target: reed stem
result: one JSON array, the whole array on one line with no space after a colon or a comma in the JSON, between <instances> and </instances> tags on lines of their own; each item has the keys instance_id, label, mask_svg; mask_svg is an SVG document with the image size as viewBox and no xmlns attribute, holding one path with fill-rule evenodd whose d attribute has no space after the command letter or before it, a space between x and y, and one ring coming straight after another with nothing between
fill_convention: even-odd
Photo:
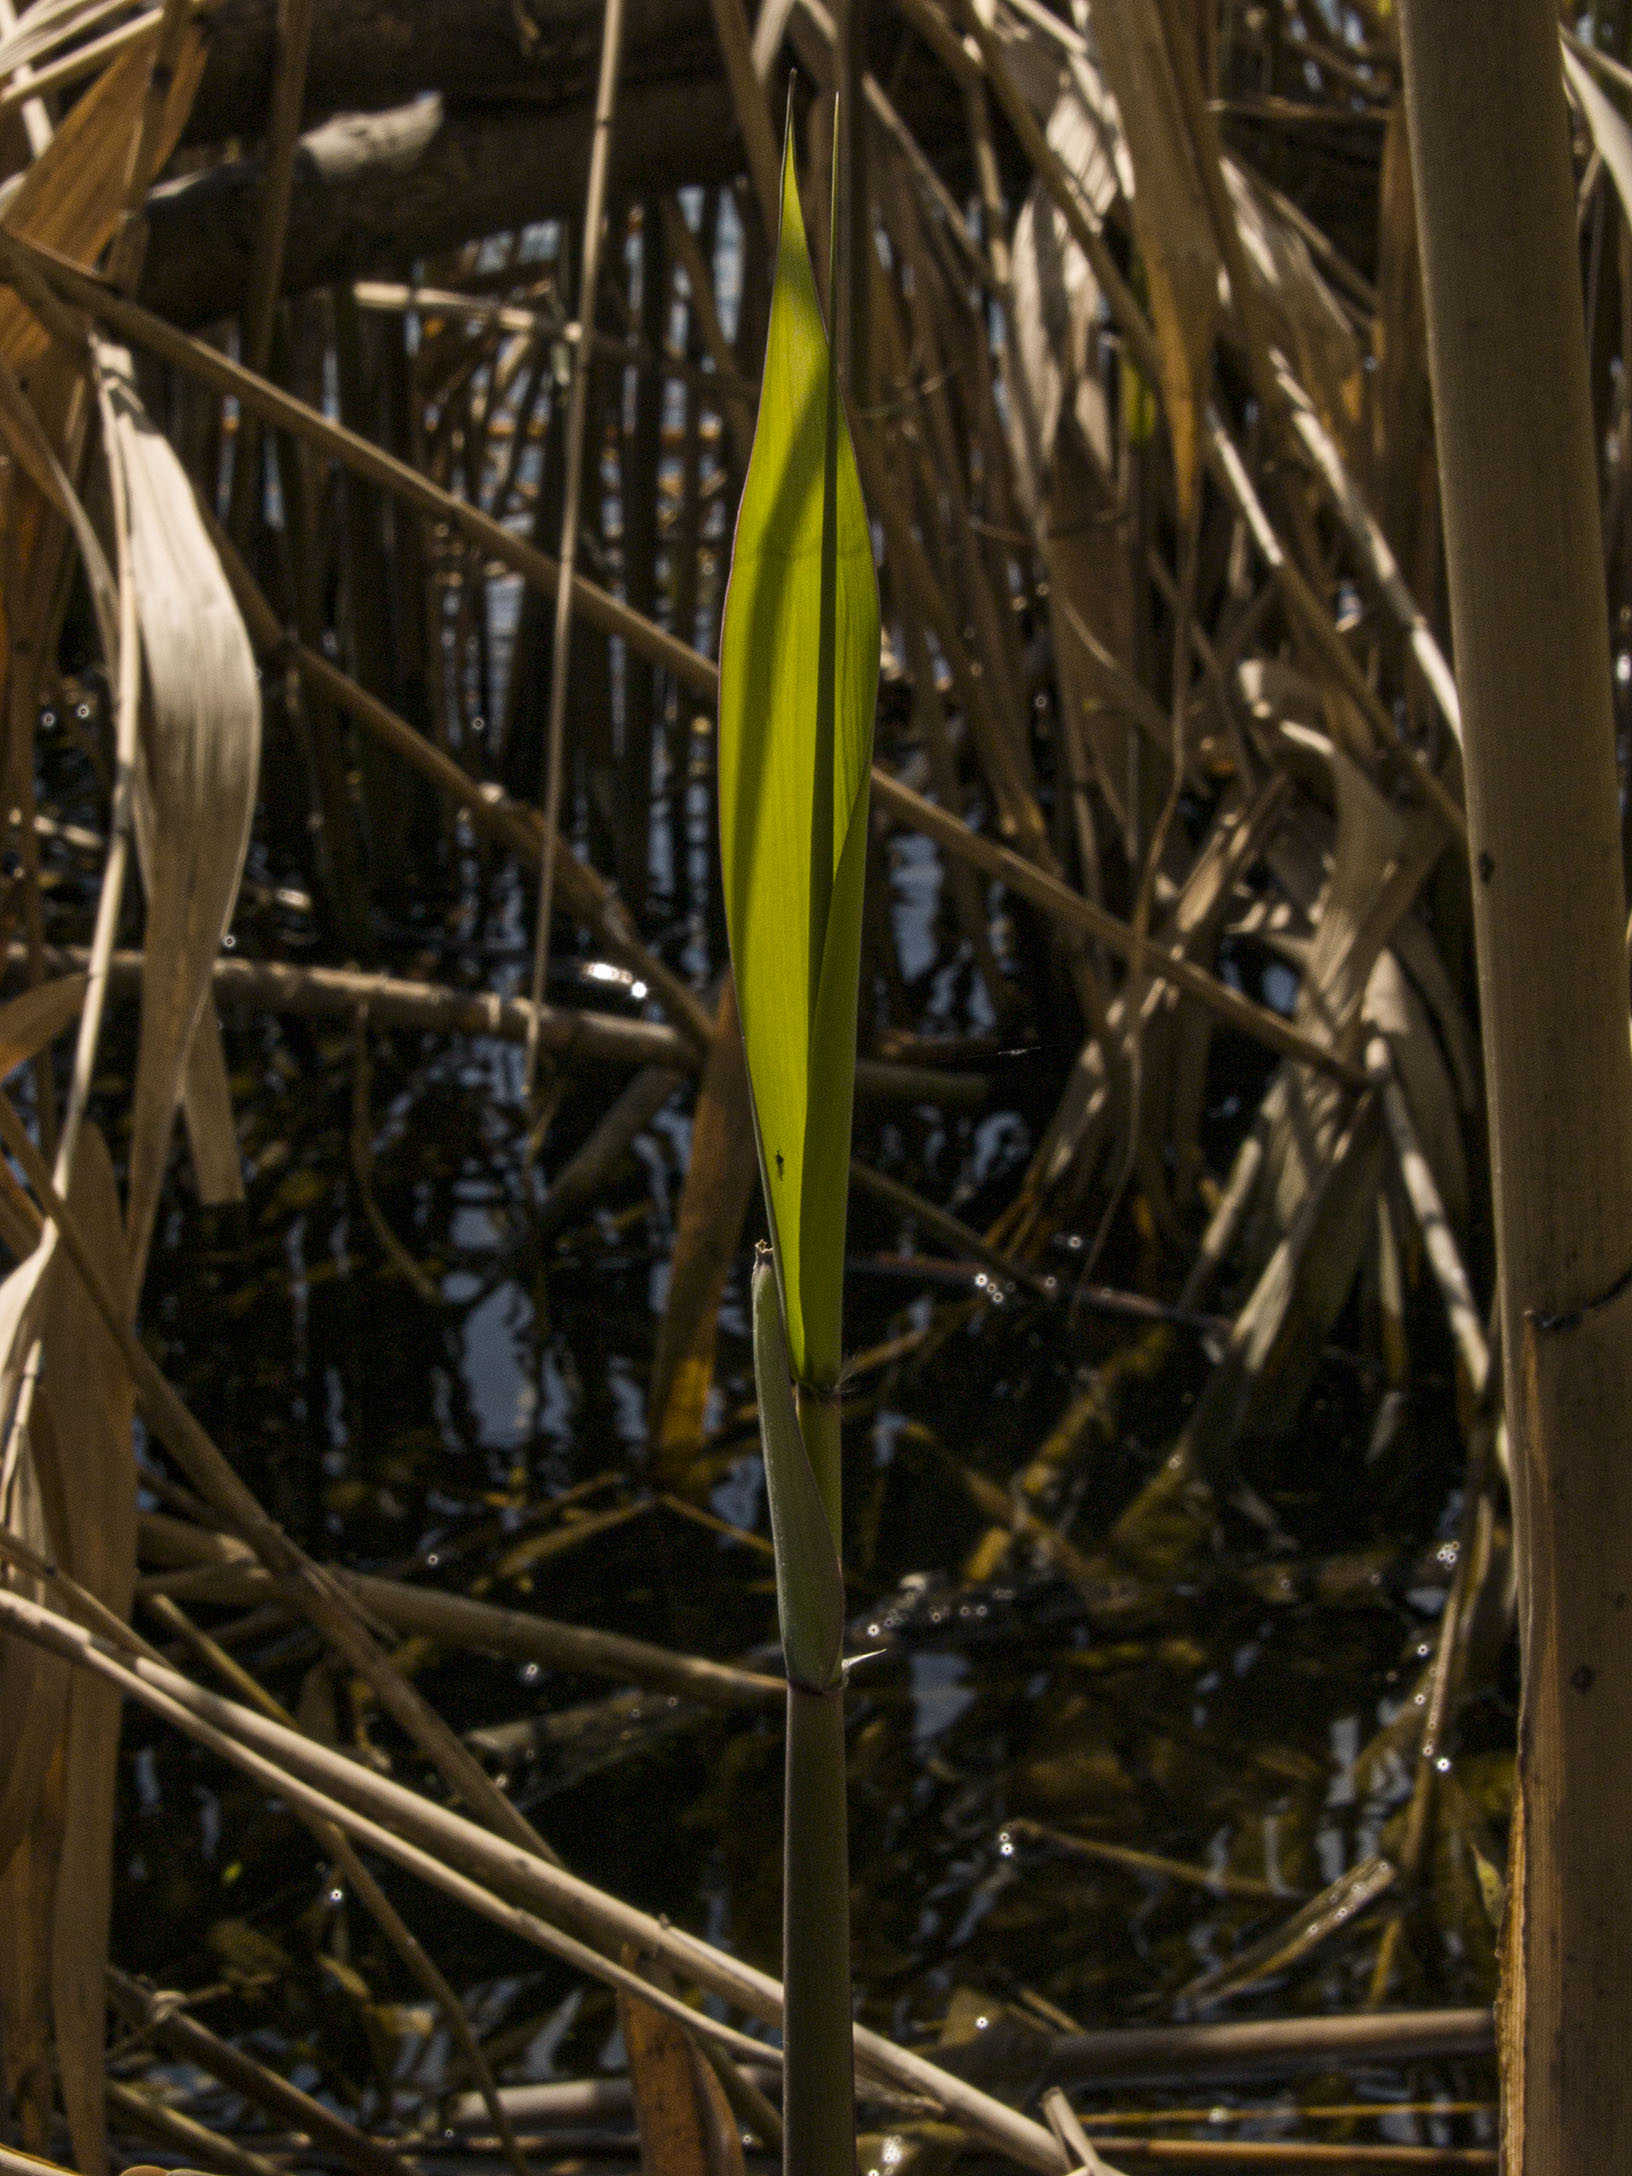
<instances>
[{"instance_id":1,"label":"reed stem","mask_svg":"<svg viewBox=\"0 0 1632 2176\"><path fill-rule=\"evenodd\" d=\"M856 2169L843 1689L816 1693L789 1682L787 1701L784 1890L784 2176L853 2176Z\"/></svg>"}]
</instances>

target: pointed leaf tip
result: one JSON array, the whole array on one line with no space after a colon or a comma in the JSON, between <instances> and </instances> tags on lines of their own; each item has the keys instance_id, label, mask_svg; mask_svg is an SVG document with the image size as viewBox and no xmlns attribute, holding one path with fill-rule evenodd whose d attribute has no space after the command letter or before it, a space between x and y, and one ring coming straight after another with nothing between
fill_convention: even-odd
<instances>
[{"instance_id":1,"label":"pointed leaf tip","mask_svg":"<svg viewBox=\"0 0 1632 2176\"><path fill-rule=\"evenodd\" d=\"M781 225L758 424L738 521L721 637L720 817L725 903L759 1137L762 1174L779 1265L792 1367L800 1383L826 1385L837 1379L841 1348L840 1309L869 771L879 658L879 612L870 530L811 268L792 161L784 148Z\"/></svg>"}]
</instances>

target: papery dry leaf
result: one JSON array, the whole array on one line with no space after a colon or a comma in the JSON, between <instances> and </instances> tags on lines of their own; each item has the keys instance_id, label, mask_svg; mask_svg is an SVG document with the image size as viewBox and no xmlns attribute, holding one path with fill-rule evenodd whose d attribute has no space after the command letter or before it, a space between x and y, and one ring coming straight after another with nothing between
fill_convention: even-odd
<instances>
[{"instance_id":1,"label":"papery dry leaf","mask_svg":"<svg viewBox=\"0 0 1632 2176\"><path fill-rule=\"evenodd\" d=\"M744 2176L741 2139L717 2078L686 2035L670 2016L620 1990L617 2004L633 2088L643 2176ZM634 1952L625 1952L625 1964L635 1964Z\"/></svg>"},{"instance_id":2,"label":"papery dry leaf","mask_svg":"<svg viewBox=\"0 0 1632 2176\"><path fill-rule=\"evenodd\" d=\"M1283 1430L1296 1415L1319 1361L1322 1345L1349 1292L1372 1226L1382 1172L1383 1144L1375 1096L1368 1093L1326 1157L1284 1236L1273 1248L1177 1443L1159 1469L1118 1518L1112 1537L1116 1552L1138 1563L1171 1570L1188 1558L1210 1529L1219 1497L1232 1491L1240 1507L1268 1521L1260 1501L1236 1485L1231 1452L1243 1432Z\"/></svg>"},{"instance_id":3,"label":"papery dry leaf","mask_svg":"<svg viewBox=\"0 0 1632 2176\"><path fill-rule=\"evenodd\" d=\"M1567 41L1562 47L1563 70L1570 90L1581 109L1595 146L1612 181L1626 216L1632 220L1632 128Z\"/></svg>"},{"instance_id":4,"label":"papery dry leaf","mask_svg":"<svg viewBox=\"0 0 1632 2176\"><path fill-rule=\"evenodd\" d=\"M1135 186L1130 206L1159 353L1163 397L1172 445L1181 518L1188 519L1200 478L1214 334L1219 317L1221 264L1204 186L1196 165L1158 0L1092 0L1092 22L1105 79L1116 102L1133 167Z\"/></svg>"},{"instance_id":5,"label":"papery dry leaf","mask_svg":"<svg viewBox=\"0 0 1632 2176\"><path fill-rule=\"evenodd\" d=\"M1012 318L1015 341L1010 370L1022 405L1006 418L1016 489L1030 520L1037 522L1047 490L1062 418L1075 410L1090 452L1108 474L1116 456L1097 349L1102 295L1087 259L1071 236L1064 216L1041 183L1034 183L1021 210L1012 241ZM1046 139L1094 219L1103 220L1120 192L1132 193L1132 174L1115 106L1097 72L1080 62L1061 79L1060 93L1046 123Z\"/></svg>"},{"instance_id":6,"label":"papery dry leaf","mask_svg":"<svg viewBox=\"0 0 1632 2176\"><path fill-rule=\"evenodd\" d=\"M1047 191L1034 184L1016 224L1012 256L1010 398L1005 420L1014 484L1062 609L1051 617L1067 755L1085 791L1090 775L1116 821L1125 824L1130 721L1103 698L1102 677L1078 634L1079 622L1121 663L1132 664L1135 592L1116 476L1117 451L1100 342L1102 294L1096 277ZM1133 177L1114 104L1096 70L1076 60L1066 74L1045 131L1048 143L1095 218L1102 219Z\"/></svg>"},{"instance_id":7,"label":"papery dry leaf","mask_svg":"<svg viewBox=\"0 0 1632 2176\"><path fill-rule=\"evenodd\" d=\"M0 1865L4 1865L34 1821L40 1791L57 1752L68 1701L68 1681L48 1658L9 1640L0 1645L0 1746L5 1748L5 1768L0 1780ZM63 1501L54 1476L37 1471L31 1430L12 1426L9 1386L0 1415L0 1438L8 1462L0 1479L0 1524L45 1557L56 1556L62 1545ZM8 1073L47 1046L82 1009L86 978L77 976L38 986L0 1007L0 1074ZM33 1333L48 1249L37 1246L0 1286L0 1382L13 1387ZM2 1575L33 1599L43 1599L32 1580L12 1569Z\"/></svg>"},{"instance_id":8,"label":"papery dry leaf","mask_svg":"<svg viewBox=\"0 0 1632 2176\"><path fill-rule=\"evenodd\" d=\"M132 139L148 85L152 54L150 39L121 54L74 103L41 156L29 167L0 220L9 233L53 250L91 267L116 230L123 203ZM202 75L206 48L202 26L196 21L187 29L166 98L163 121L154 149L161 166L178 141ZM38 402L32 369L49 350L49 335L18 293L0 288L0 351ZM58 419L42 409L48 427Z\"/></svg>"},{"instance_id":9,"label":"papery dry leaf","mask_svg":"<svg viewBox=\"0 0 1632 2176\"><path fill-rule=\"evenodd\" d=\"M1469 1172L1456 1089L1424 1002L1407 977L1394 950L1381 952L1368 980L1362 1011L1364 1022L1387 1040L1395 1074L1410 1110L1418 1140L1450 1222L1459 1239L1466 1231L1469 1200Z\"/></svg>"},{"instance_id":10,"label":"papery dry leaf","mask_svg":"<svg viewBox=\"0 0 1632 2176\"><path fill-rule=\"evenodd\" d=\"M127 1224L132 1292L139 1288L178 1102L222 937L230 924L253 815L260 749L260 693L248 637L181 464L141 407L127 351L99 342L96 354L129 509L131 559L149 688L138 767L136 829L148 899L140 1045L132 1115Z\"/></svg>"},{"instance_id":11,"label":"papery dry leaf","mask_svg":"<svg viewBox=\"0 0 1632 2176\"><path fill-rule=\"evenodd\" d=\"M1337 823L1331 870L1299 988L1294 1020L1311 1038L1333 1048L1354 1047L1365 988L1377 958L1397 924L1408 911L1444 840L1435 818L1420 808L1408 814L1394 808L1340 749L1332 753ZM1287 1065L1284 1104L1270 1135L1262 1207L1246 1247L1247 1259L1257 1266L1289 1231L1309 1190L1317 1183L1343 1124L1347 1092L1303 1066Z\"/></svg>"},{"instance_id":12,"label":"papery dry leaf","mask_svg":"<svg viewBox=\"0 0 1632 2176\"><path fill-rule=\"evenodd\" d=\"M218 1207L245 1201L242 1161L236 1130L218 1011L212 994L207 997L189 1051L183 1084L182 1107L199 1199L205 1206Z\"/></svg>"},{"instance_id":13,"label":"papery dry leaf","mask_svg":"<svg viewBox=\"0 0 1632 2176\"><path fill-rule=\"evenodd\" d=\"M1305 241L1254 176L1227 154L1221 162L1247 265L1255 277L1268 322L1271 341L1288 355L1296 376L1327 429L1348 455L1355 448L1365 399L1365 375L1361 342L1317 266Z\"/></svg>"},{"instance_id":14,"label":"papery dry leaf","mask_svg":"<svg viewBox=\"0 0 1632 2176\"><path fill-rule=\"evenodd\" d=\"M81 1011L86 993L86 976L72 975L38 985L0 1006L0 1080L47 1047Z\"/></svg>"}]
</instances>

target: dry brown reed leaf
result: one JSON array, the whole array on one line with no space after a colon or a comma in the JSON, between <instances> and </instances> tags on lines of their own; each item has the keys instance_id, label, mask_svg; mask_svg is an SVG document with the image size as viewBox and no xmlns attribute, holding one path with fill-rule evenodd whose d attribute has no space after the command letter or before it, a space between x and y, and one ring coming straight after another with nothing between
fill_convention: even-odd
<instances>
[{"instance_id":1,"label":"dry brown reed leaf","mask_svg":"<svg viewBox=\"0 0 1632 2176\"><path fill-rule=\"evenodd\" d=\"M1254 175L1227 154L1221 166L1247 263L1256 280L1273 342L1289 356L1294 374L1328 429L1348 453L1353 449L1362 420L1365 380L1362 347L1349 318L1316 265L1306 242Z\"/></svg>"},{"instance_id":2,"label":"dry brown reed leaf","mask_svg":"<svg viewBox=\"0 0 1632 2176\"><path fill-rule=\"evenodd\" d=\"M49 2026L51 1979L51 1907L56 1869L60 1856L63 1815L63 1764L60 1755L51 1763L28 1824L0 1874L0 2059L21 2141L27 2150L44 2155L51 2140L52 2088Z\"/></svg>"},{"instance_id":3,"label":"dry brown reed leaf","mask_svg":"<svg viewBox=\"0 0 1632 2176\"><path fill-rule=\"evenodd\" d=\"M1442 843L1431 814L1406 815L1391 805L1350 758L1333 748L1329 758L1335 786L1336 824L1329 880L1318 903L1307 902L1315 918L1314 935L1300 984L1295 1019L1310 1039L1347 1052L1358 1048L1360 1010L1372 969L1398 922L1408 913ZM1344 1121L1344 1099L1305 1068L1288 1068L1284 1105L1271 1132L1262 1209L1248 1237L1248 1260L1260 1264L1289 1231L1307 1193L1315 1185Z\"/></svg>"},{"instance_id":4,"label":"dry brown reed leaf","mask_svg":"<svg viewBox=\"0 0 1632 2176\"><path fill-rule=\"evenodd\" d=\"M1181 519L1188 520L1200 478L1213 339L1219 316L1220 261L1196 149L1190 140L1159 0L1094 0L1092 20L1105 80L1117 104L1136 183L1130 205L1159 352L1164 406L1169 426Z\"/></svg>"},{"instance_id":5,"label":"dry brown reed leaf","mask_svg":"<svg viewBox=\"0 0 1632 2176\"><path fill-rule=\"evenodd\" d=\"M75 974L38 985L0 1007L0 1080L48 1046L81 1011L87 988L86 976Z\"/></svg>"},{"instance_id":6,"label":"dry brown reed leaf","mask_svg":"<svg viewBox=\"0 0 1632 2176\"><path fill-rule=\"evenodd\" d=\"M1373 1222L1382 1163L1382 1141L1375 1096L1367 1094L1321 1164L1285 1235L1273 1250L1179 1439L1159 1469L1118 1518L1111 1537L1116 1552L1141 1565L1172 1569L1185 1562L1211 1531L1217 1502L1226 1496L1260 1523L1273 1528L1273 1516L1237 1478L1230 1453L1248 1429L1272 1433L1287 1426L1311 1381L1327 1334L1346 1298Z\"/></svg>"},{"instance_id":7,"label":"dry brown reed leaf","mask_svg":"<svg viewBox=\"0 0 1632 2176\"><path fill-rule=\"evenodd\" d=\"M1064 417L1074 413L1093 454L1107 471L1115 460L1109 404L1098 368L1097 344L1102 293L1086 257L1072 239L1064 215L1040 183L1032 183L1016 221L1012 244L1013 363L1024 395L1023 405L1009 420L1016 487L1029 516L1035 520L1046 489L1048 469ZM1095 70L1066 74L1046 125L1046 139L1093 220L1103 222L1120 194L1134 185L1115 109Z\"/></svg>"},{"instance_id":8,"label":"dry brown reed leaf","mask_svg":"<svg viewBox=\"0 0 1632 2176\"><path fill-rule=\"evenodd\" d=\"M1364 1023L1387 1041L1392 1064L1411 1113L1420 1147L1431 1171L1449 1222L1458 1235L1466 1231L1469 1202L1468 1159L1456 1086L1434 1030L1430 1011L1403 969L1398 954L1392 949L1381 952L1369 977L1362 1008Z\"/></svg>"},{"instance_id":9,"label":"dry brown reed leaf","mask_svg":"<svg viewBox=\"0 0 1632 2176\"><path fill-rule=\"evenodd\" d=\"M182 1089L182 1108L199 1200L209 1208L239 1203L245 1200L244 1179L217 1006L212 992L206 999L188 1054Z\"/></svg>"},{"instance_id":10,"label":"dry brown reed leaf","mask_svg":"<svg viewBox=\"0 0 1632 2176\"><path fill-rule=\"evenodd\" d=\"M6 1773L0 1787L0 1867L28 1836L59 1743L66 1706L66 1686L11 1640L0 1644L0 1744L7 1748ZM30 1427L12 1425L9 1396L4 1413L4 1456L0 1460L0 1524L39 1551L50 1557L61 1550L66 1504L53 1475L38 1472ZM0 1007L0 1071L7 1074L45 1048L82 1009L86 984L80 975L41 985ZM32 1257L0 1287L0 1320L8 1329L8 1358L31 1331L41 1267ZM35 1591L32 1582L12 1570L5 1575L22 1591ZM34 1861L41 1864L43 1845L35 1845Z\"/></svg>"},{"instance_id":11,"label":"dry brown reed leaf","mask_svg":"<svg viewBox=\"0 0 1632 2176\"><path fill-rule=\"evenodd\" d=\"M40 1323L44 1375L36 1401L32 1443L47 1490L63 1507L57 1559L74 1580L122 1619L129 1617L136 1570L136 1472L132 1441L133 1394L121 1356L100 1322L72 1266L59 1256L47 1281ZM65 1828L53 1919L52 1998L58 2077L78 2167L85 2176L98 2176L107 2155L103 2085L104 1982L111 1910L113 1842L121 1702L113 1688L78 1677L71 1690L65 1748ZM124 1242L118 1190L110 1156L100 1131L88 1123L81 1131L70 1200L112 1278L124 1283Z\"/></svg>"},{"instance_id":12,"label":"dry brown reed leaf","mask_svg":"<svg viewBox=\"0 0 1632 2176\"><path fill-rule=\"evenodd\" d=\"M9 1639L0 1644L0 1744L6 1748L5 1774L0 1783L0 1868L5 1867L29 1834L50 1767L58 1751L67 1706L68 1684L48 1658L28 1649L25 1643ZM35 1460L17 1431L10 1468L0 1489L0 1511L6 1530L46 1560L55 1555L59 1538L49 1519ZM3 1578L10 1589L44 1601L44 1590L26 1574L8 1565Z\"/></svg>"},{"instance_id":13,"label":"dry brown reed leaf","mask_svg":"<svg viewBox=\"0 0 1632 2176\"><path fill-rule=\"evenodd\" d=\"M152 50L147 41L120 55L73 106L44 153L31 165L0 219L8 233L50 248L86 266L91 266L117 231L134 129L148 86ZM156 152L166 159L178 141L203 71L206 39L197 22L188 27L167 93ZM0 291L0 351L32 393L31 370L47 350L50 335L20 297L9 289Z\"/></svg>"},{"instance_id":14,"label":"dry brown reed leaf","mask_svg":"<svg viewBox=\"0 0 1632 2176\"><path fill-rule=\"evenodd\" d=\"M620 1988L617 2003L632 2084L643 2176L741 2176L743 2164L741 2141L717 2078L684 2033L669 2015ZM624 1950L625 1966L638 1967L638 1952Z\"/></svg>"},{"instance_id":15,"label":"dry brown reed leaf","mask_svg":"<svg viewBox=\"0 0 1632 2176\"><path fill-rule=\"evenodd\" d=\"M260 750L260 692L248 636L180 461L140 404L128 351L97 343L97 361L128 510L130 556L149 695L137 769L136 830L148 903L140 1046L133 1101L127 1211L131 1292L139 1289L174 1121L222 938L230 924L253 816Z\"/></svg>"},{"instance_id":16,"label":"dry brown reed leaf","mask_svg":"<svg viewBox=\"0 0 1632 2176\"><path fill-rule=\"evenodd\" d=\"M1050 614L1063 730L1079 802L1085 802L1090 781L1125 831L1131 721L1125 707L1108 698L1097 655L1080 632L1090 627L1106 653L1132 671L1137 577L1131 564L1130 531L1117 482L1118 449L1102 348L1102 291L1091 267L1042 183L1034 183L1016 221L1012 258L1012 345L1006 434L1016 493L1035 534L1053 594L1063 608ZM1047 141L1094 220L1102 221L1133 179L1115 108L1096 70L1077 59L1066 74L1046 126Z\"/></svg>"},{"instance_id":17,"label":"dry brown reed leaf","mask_svg":"<svg viewBox=\"0 0 1632 2176\"><path fill-rule=\"evenodd\" d=\"M0 368L0 409L7 414L9 433L41 463L44 484L78 538L102 628L107 669L115 687L115 780L109 839L83 993L70 1096L57 1148L57 1176L66 1187L70 1182L81 1124L87 1106L107 988L107 973L122 900L128 853L128 826L140 672L134 592L125 540L121 537L118 593L111 603L105 594L113 582L87 518L41 428L32 422L8 365ZM0 1287L0 1426L4 1426L6 1464L31 1458L28 1423L34 1384L24 1380L45 1275L53 1256L57 1234L49 1226ZM31 1018L40 1026L52 1016L49 1003L30 992ZM12 686L13 713L33 691ZM121 478L115 476L115 504L122 505Z\"/></svg>"},{"instance_id":18,"label":"dry brown reed leaf","mask_svg":"<svg viewBox=\"0 0 1632 2176\"><path fill-rule=\"evenodd\" d=\"M1593 142L1614 185L1628 219L1632 219L1632 128L1579 58L1567 37L1562 47L1563 67L1568 86L1584 117Z\"/></svg>"},{"instance_id":19,"label":"dry brown reed leaf","mask_svg":"<svg viewBox=\"0 0 1632 2176\"><path fill-rule=\"evenodd\" d=\"M1107 1152L1114 1118L1125 1128L1133 1121L1131 1111L1117 1111L1117 1096L1100 1036L1087 1039L1029 1169L1024 1192L1053 1219L1062 1222L1083 1207L1090 1185ZM1161 940L1190 958L1205 959L1212 948L1229 907L1234 883L1272 838L1288 797L1285 782L1272 776L1249 809L1228 796L1218 812L1176 899ZM1154 1027L1161 1039L1147 1078L1143 1123L1152 1123L1168 1074L1162 1062L1168 1033L1160 1024L1175 1017L1174 992L1165 985L1146 987L1140 1001L1147 1034ZM1107 1010L1105 1040L1114 1046L1126 1035L1127 993L1119 993Z\"/></svg>"}]
</instances>

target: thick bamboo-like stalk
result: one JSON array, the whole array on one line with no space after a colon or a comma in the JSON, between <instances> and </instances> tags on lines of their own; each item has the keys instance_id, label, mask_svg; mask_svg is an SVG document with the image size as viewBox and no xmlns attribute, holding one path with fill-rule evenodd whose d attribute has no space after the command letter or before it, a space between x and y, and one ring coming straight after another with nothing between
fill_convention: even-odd
<instances>
[{"instance_id":1,"label":"thick bamboo-like stalk","mask_svg":"<svg viewBox=\"0 0 1632 2176\"><path fill-rule=\"evenodd\" d=\"M1458 681L1462 702L1508 1415L1513 1447L1524 1678L1501 2030L1507 2165L1515 2176L1609 2176L1632 2165L1632 2083L1619 2022L1632 1965L1632 1867L1623 1840L1632 1787L1632 1320L1632 1082L1610 662L1570 154L1553 11L1540 0L1492 0L1474 25L1454 0L1404 0L1400 31L1421 243Z\"/></svg>"}]
</instances>

